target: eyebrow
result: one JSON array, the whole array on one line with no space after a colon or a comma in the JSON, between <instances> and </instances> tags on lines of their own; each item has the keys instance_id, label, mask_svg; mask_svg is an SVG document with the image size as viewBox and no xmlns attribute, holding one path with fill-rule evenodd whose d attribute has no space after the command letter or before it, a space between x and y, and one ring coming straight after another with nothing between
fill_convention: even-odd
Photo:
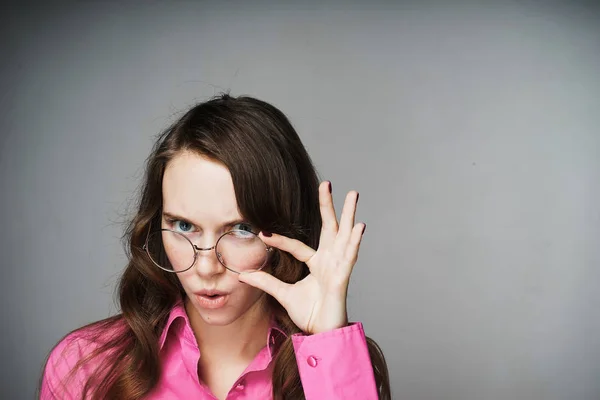
<instances>
[{"instance_id":1,"label":"eyebrow","mask_svg":"<svg viewBox=\"0 0 600 400\"><path fill-rule=\"evenodd\" d=\"M190 223L195 226L199 226L201 225L195 223L189 219L174 213L166 211L163 211L162 213L164 217L174 220L178 220ZM237 224L240 223L249 223L244 219L239 218L237 219L231 220L224 223L220 226L227 227L232 226Z\"/></svg>"}]
</instances>

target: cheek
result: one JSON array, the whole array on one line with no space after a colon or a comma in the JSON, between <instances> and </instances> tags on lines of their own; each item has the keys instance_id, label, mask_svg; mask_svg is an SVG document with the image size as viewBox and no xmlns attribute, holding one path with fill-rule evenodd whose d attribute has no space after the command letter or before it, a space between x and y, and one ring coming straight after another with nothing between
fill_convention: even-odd
<instances>
[{"instance_id":1,"label":"cheek","mask_svg":"<svg viewBox=\"0 0 600 400\"><path fill-rule=\"evenodd\" d=\"M188 276L190 272L194 272L192 271L187 271L183 273L176 274L177 278L183 287L186 292L188 291L188 282L192 281L191 277Z\"/></svg>"},{"instance_id":2,"label":"cheek","mask_svg":"<svg viewBox=\"0 0 600 400\"><path fill-rule=\"evenodd\" d=\"M239 283L239 287L236 290L239 300L245 303L254 303L258 299L259 299L264 292L261 290L244 283Z\"/></svg>"},{"instance_id":3,"label":"cheek","mask_svg":"<svg viewBox=\"0 0 600 400\"><path fill-rule=\"evenodd\" d=\"M194 252L193 248L186 243L182 244L164 243L164 249L167 257L170 264L169 268L173 268L176 270L183 270L189 268L193 264L194 260Z\"/></svg>"}]
</instances>

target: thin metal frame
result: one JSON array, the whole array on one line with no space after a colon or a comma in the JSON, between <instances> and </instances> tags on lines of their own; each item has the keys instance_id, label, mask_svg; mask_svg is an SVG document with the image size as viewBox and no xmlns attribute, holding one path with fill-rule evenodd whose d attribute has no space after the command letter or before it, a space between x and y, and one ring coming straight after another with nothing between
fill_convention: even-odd
<instances>
[{"instance_id":1,"label":"thin metal frame","mask_svg":"<svg viewBox=\"0 0 600 400\"><path fill-rule=\"evenodd\" d=\"M221 265L231 272L239 274L241 273L230 268L222 261L220 256L216 249L221 239L228 234L237 232L250 233L254 234L259 239L258 234L252 231L242 230L241 229L231 230L222 234L213 246L205 248L198 247L185 235L180 232L174 231L170 229L161 228L160 230L154 231L152 233L153 234L165 231L172 232L181 236L187 240L190 244L194 251L194 257L193 261L189 267L183 270L178 271L166 269L155 262L150 254L149 249L148 251L149 238L152 230L148 229L146 240L142 248L146 253L154 265L167 272L174 273L180 273L185 272L192 268L196 262L199 251L209 251L213 249L215 250L215 254ZM261 240L265 247L267 255L263 264L258 270L264 268L268 261L269 255L272 251L272 247L268 246ZM164 243L163 248L164 250Z\"/></svg>"}]
</instances>

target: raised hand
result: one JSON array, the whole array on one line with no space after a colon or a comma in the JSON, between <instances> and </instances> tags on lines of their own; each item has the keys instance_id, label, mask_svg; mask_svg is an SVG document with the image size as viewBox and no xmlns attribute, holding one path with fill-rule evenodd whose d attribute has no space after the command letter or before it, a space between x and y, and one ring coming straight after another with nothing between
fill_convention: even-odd
<instances>
[{"instance_id":1,"label":"raised hand","mask_svg":"<svg viewBox=\"0 0 600 400\"><path fill-rule=\"evenodd\" d=\"M294 284L288 284L263 271L246 272L239 274L239 280L267 292L280 302L296 325L305 332L311 334L318 333L339 328L347 325L348 321L346 305L347 293L351 272L357 260L359 248L366 225L362 223L355 224L355 218L358 193L354 190L347 194L340 219L339 227L333 204L330 182L322 182L319 188L319 199L322 224L319 247L316 251L300 241L276 234L268 236L261 232L259 237L268 245L289 253L308 266L310 273L306 278Z\"/></svg>"}]
</instances>

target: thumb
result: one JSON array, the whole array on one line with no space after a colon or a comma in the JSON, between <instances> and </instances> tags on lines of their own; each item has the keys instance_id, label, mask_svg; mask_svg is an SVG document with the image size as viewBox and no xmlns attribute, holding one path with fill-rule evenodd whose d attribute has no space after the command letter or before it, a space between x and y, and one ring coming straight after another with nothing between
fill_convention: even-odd
<instances>
[{"instance_id":1,"label":"thumb","mask_svg":"<svg viewBox=\"0 0 600 400\"><path fill-rule=\"evenodd\" d=\"M287 292L290 285L263 271L247 271L239 274L238 277L239 281L243 282L262 290L272 296L283 305L284 297Z\"/></svg>"}]
</instances>

